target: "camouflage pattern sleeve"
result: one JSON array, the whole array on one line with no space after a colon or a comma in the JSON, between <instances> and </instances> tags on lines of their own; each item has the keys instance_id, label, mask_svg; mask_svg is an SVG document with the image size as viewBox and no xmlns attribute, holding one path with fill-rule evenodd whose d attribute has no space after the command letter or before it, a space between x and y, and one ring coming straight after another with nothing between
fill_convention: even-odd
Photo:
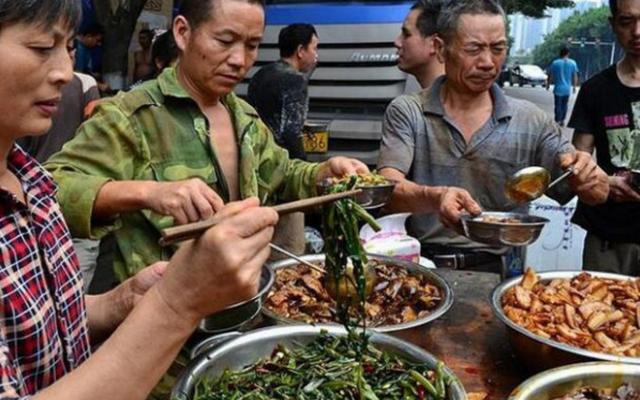
<instances>
[{"instance_id":1,"label":"camouflage pattern sleeve","mask_svg":"<svg viewBox=\"0 0 640 400\"><path fill-rule=\"evenodd\" d=\"M296 159L291 159L285 149L276 144L275 140L268 127L262 121L258 121L259 129L263 132L260 136L263 142L259 153L259 185L263 184L271 186L279 182L276 191L276 202L288 201L315 196L317 194L316 179L321 164L308 162Z\"/></svg>"},{"instance_id":2,"label":"camouflage pattern sleeve","mask_svg":"<svg viewBox=\"0 0 640 400\"><path fill-rule=\"evenodd\" d=\"M74 237L86 237L98 239L119 227L119 220L97 222L92 220L92 209L98 193L104 184L112 180L131 180L135 174L136 164L140 160L138 148L139 142L130 121L114 102L109 101L99 104L93 116L80 127L75 137L65 145L61 151L53 155L44 166L50 171L59 186L58 197L66 220Z\"/></svg>"}]
</instances>

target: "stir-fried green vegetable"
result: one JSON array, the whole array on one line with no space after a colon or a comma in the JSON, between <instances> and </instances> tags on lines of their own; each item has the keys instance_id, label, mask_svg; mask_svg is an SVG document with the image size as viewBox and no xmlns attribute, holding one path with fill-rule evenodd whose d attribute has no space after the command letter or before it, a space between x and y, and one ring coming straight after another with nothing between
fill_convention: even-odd
<instances>
[{"instance_id":1,"label":"stir-fried green vegetable","mask_svg":"<svg viewBox=\"0 0 640 400\"><path fill-rule=\"evenodd\" d=\"M359 237L359 221L364 221L377 231L381 228L371 215L359 205L351 199L347 198L331 203L325 207L323 214L323 231L325 242L325 268L327 272L327 288L333 285L338 289L334 291L338 310L337 314L341 322L350 333L358 327L365 327L361 331L362 337L361 341L362 347L366 347L366 320L364 312L364 307L366 300L367 275L365 269L368 263L367 257ZM342 192L355 188L358 183L358 178L354 175L331 186L326 190L330 193ZM350 313L349 309L354 306L359 307L358 313ZM360 315L357 320L353 321L350 315ZM347 290L338 290L342 284ZM357 292L357 299L352 298L356 295L353 291ZM356 289L349 291L349 287ZM352 267L352 271L347 270Z\"/></svg>"},{"instance_id":2,"label":"stir-fried green vegetable","mask_svg":"<svg viewBox=\"0 0 640 400\"><path fill-rule=\"evenodd\" d=\"M435 370L431 370L424 365L407 362L394 355L380 351L369 345L361 355L354 342L357 338L338 338L322 334L319 338L307 345L291 348L277 347L270 358L237 372L226 371L222 376L214 381L202 381L198 386L193 400L256 400L271 399L294 400L374 400L415 399L442 400L446 399L446 389L452 378L443 371L443 365L439 363Z\"/></svg>"},{"instance_id":3,"label":"stir-fried green vegetable","mask_svg":"<svg viewBox=\"0 0 640 400\"><path fill-rule=\"evenodd\" d=\"M387 185L390 183L388 179L374 171L369 173L356 175L356 187L365 187L374 186ZM352 178L352 176L348 176L341 178L334 178L332 183L342 183L349 182Z\"/></svg>"}]
</instances>

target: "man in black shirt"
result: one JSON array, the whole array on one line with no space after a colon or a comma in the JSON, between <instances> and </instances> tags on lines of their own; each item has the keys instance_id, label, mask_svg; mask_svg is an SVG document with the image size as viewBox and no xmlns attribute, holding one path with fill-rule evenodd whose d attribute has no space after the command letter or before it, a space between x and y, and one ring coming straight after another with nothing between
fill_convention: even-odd
<instances>
[{"instance_id":1,"label":"man in black shirt","mask_svg":"<svg viewBox=\"0 0 640 400\"><path fill-rule=\"evenodd\" d=\"M261 118L271 129L278 144L287 149L292 158L306 159L306 155L303 148L301 139L302 131L308 108L308 95L307 91L308 77L315 67L317 60L318 37L315 28L309 24L292 24L280 30L278 43L281 59L260 69L251 80L248 90L248 100L257 110Z\"/></svg>"},{"instance_id":2,"label":"man in black shirt","mask_svg":"<svg viewBox=\"0 0 640 400\"><path fill-rule=\"evenodd\" d=\"M635 27L640 21L640 0L610 0L611 24L618 41L625 50L625 55L619 63L606 69L585 82L578 96L569 125L575 129L573 142L577 149L592 152L595 148L599 166L609 174L610 192L608 200L605 204L592 207L580 202L573 221L587 230L583 260L583 268L589 270L603 270L635 276L640 275L640 195L630 186L630 182L624 177L626 171L640 169L640 44L640 35Z\"/></svg>"}]
</instances>

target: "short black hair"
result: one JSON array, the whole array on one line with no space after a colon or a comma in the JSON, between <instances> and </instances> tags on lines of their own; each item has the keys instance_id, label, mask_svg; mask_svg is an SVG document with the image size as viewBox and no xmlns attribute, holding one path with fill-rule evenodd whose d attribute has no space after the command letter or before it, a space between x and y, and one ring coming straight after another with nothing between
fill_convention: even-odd
<instances>
[{"instance_id":1,"label":"short black hair","mask_svg":"<svg viewBox=\"0 0 640 400\"><path fill-rule=\"evenodd\" d=\"M420 12L416 21L416 26L422 37L426 38L437 33L437 21L442 5L442 0L419 0L412 5L411 10L419 10Z\"/></svg>"},{"instance_id":2,"label":"short black hair","mask_svg":"<svg viewBox=\"0 0 640 400\"><path fill-rule=\"evenodd\" d=\"M215 8L216 3L223 1L242 1L250 4L254 4L258 5L264 9L265 5L265 0L182 0L178 14L183 16L189 23L193 29L197 29L202 24L212 18L212 9Z\"/></svg>"},{"instance_id":3,"label":"short black hair","mask_svg":"<svg viewBox=\"0 0 640 400\"><path fill-rule=\"evenodd\" d=\"M617 0L609 0L609 6L611 13L612 16L614 16L617 14L618 10Z\"/></svg>"},{"instance_id":4,"label":"short black hair","mask_svg":"<svg viewBox=\"0 0 640 400\"><path fill-rule=\"evenodd\" d=\"M93 23L85 26L81 26L78 32L79 35L102 35L104 31L103 27L99 24L97 23Z\"/></svg>"},{"instance_id":5,"label":"short black hair","mask_svg":"<svg viewBox=\"0 0 640 400\"><path fill-rule=\"evenodd\" d=\"M45 29L50 29L61 20L69 30L76 31L81 21L81 2L77 0L0 0L0 29L14 23L21 23L38 25Z\"/></svg>"},{"instance_id":6,"label":"short black hair","mask_svg":"<svg viewBox=\"0 0 640 400\"><path fill-rule=\"evenodd\" d=\"M564 46L560 49L559 53L560 57L564 57L568 55L569 55L570 52L568 47Z\"/></svg>"},{"instance_id":7,"label":"short black hair","mask_svg":"<svg viewBox=\"0 0 640 400\"><path fill-rule=\"evenodd\" d=\"M141 29L138 34L145 34L149 35L153 37L153 31L151 29L145 28L143 29Z\"/></svg>"},{"instance_id":8,"label":"short black hair","mask_svg":"<svg viewBox=\"0 0 640 400\"><path fill-rule=\"evenodd\" d=\"M317 33L313 25L301 23L294 23L282 28L279 33L278 44L281 57L289 57L293 55L300 45L306 48L310 43L314 35L317 36Z\"/></svg>"},{"instance_id":9,"label":"short black hair","mask_svg":"<svg viewBox=\"0 0 640 400\"><path fill-rule=\"evenodd\" d=\"M156 38L152 45L151 52L152 60L154 61L159 60L163 66L166 66L179 57L179 51L174 38L172 30L169 30L156 37Z\"/></svg>"},{"instance_id":10,"label":"short black hair","mask_svg":"<svg viewBox=\"0 0 640 400\"><path fill-rule=\"evenodd\" d=\"M506 24L506 15L503 9L497 1L493 0L467 0L463 1L449 0L442 6L438 19L437 29L439 36L446 42L450 40L457 30L459 21L461 16L466 14L477 15L483 14L490 15L499 15L504 19Z\"/></svg>"}]
</instances>

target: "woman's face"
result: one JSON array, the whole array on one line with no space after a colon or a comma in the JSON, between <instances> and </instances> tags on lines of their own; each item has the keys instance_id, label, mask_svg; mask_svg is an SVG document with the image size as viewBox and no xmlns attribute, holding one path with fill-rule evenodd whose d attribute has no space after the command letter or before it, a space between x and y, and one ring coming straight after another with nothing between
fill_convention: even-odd
<instances>
[{"instance_id":1,"label":"woman's face","mask_svg":"<svg viewBox=\"0 0 640 400\"><path fill-rule=\"evenodd\" d=\"M41 26L18 23L0 28L0 135L14 139L24 136L45 133L50 127L61 97L61 88L72 79L73 75L70 47L73 35L63 23L58 23L51 29L45 29Z\"/></svg>"}]
</instances>

